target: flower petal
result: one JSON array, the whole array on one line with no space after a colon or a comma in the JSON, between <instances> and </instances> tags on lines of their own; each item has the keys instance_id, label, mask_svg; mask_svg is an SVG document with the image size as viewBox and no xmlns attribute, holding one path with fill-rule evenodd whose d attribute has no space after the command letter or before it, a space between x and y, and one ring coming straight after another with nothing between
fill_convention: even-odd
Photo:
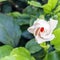
<instances>
[{"instance_id":1,"label":"flower petal","mask_svg":"<svg viewBox=\"0 0 60 60\"><path fill-rule=\"evenodd\" d=\"M50 34L42 37L47 41L50 41L54 39L55 37L55 35L54 34Z\"/></svg>"},{"instance_id":2,"label":"flower petal","mask_svg":"<svg viewBox=\"0 0 60 60\"><path fill-rule=\"evenodd\" d=\"M46 40L43 39L38 36L35 36L35 39L38 44L45 42Z\"/></svg>"},{"instance_id":3,"label":"flower petal","mask_svg":"<svg viewBox=\"0 0 60 60\"><path fill-rule=\"evenodd\" d=\"M35 29L35 26L32 26L28 28L28 31L33 34Z\"/></svg>"},{"instance_id":4,"label":"flower petal","mask_svg":"<svg viewBox=\"0 0 60 60\"><path fill-rule=\"evenodd\" d=\"M56 28L58 21L59 20L56 20L50 19L49 23L51 28L51 32Z\"/></svg>"},{"instance_id":5,"label":"flower petal","mask_svg":"<svg viewBox=\"0 0 60 60\"><path fill-rule=\"evenodd\" d=\"M44 40L43 38L42 38L38 36L35 36L36 41L38 44L49 41L53 40L55 37L53 34L52 35L48 37L47 35Z\"/></svg>"}]
</instances>

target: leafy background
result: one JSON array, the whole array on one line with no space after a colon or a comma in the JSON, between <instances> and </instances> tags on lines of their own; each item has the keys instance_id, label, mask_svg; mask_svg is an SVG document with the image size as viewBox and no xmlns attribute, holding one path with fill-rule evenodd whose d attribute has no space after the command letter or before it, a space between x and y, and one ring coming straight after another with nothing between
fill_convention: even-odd
<instances>
[{"instance_id":1,"label":"leafy background","mask_svg":"<svg viewBox=\"0 0 60 60\"><path fill-rule=\"evenodd\" d=\"M3 60L13 60L11 59L16 60L60 60L60 0L0 0L0 59ZM35 40L33 35L27 31L27 28L33 24L33 22L38 18L43 18L48 21L50 17L51 18L59 20L58 21L58 25L56 29L55 29L53 33L56 35L56 38L50 42L47 42L47 44L51 45L49 46L47 46L45 42L44 44L40 44L40 46Z\"/></svg>"}]
</instances>

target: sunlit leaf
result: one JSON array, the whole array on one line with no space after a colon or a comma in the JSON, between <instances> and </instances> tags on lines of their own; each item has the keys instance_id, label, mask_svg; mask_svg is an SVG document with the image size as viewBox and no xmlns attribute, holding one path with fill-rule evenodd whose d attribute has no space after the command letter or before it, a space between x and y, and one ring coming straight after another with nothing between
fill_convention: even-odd
<instances>
[{"instance_id":1,"label":"sunlit leaf","mask_svg":"<svg viewBox=\"0 0 60 60\"><path fill-rule=\"evenodd\" d=\"M55 8L58 1L59 0L49 0L47 1L49 2L41 7L45 10L44 11L46 14L49 13Z\"/></svg>"},{"instance_id":2,"label":"sunlit leaf","mask_svg":"<svg viewBox=\"0 0 60 60\"><path fill-rule=\"evenodd\" d=\"M8 0L0 0L0 2L3 2Z\"/></svg>"},{"instance_id":3,"label":"sunlit leaf","mask_svg":"<svg viewBox=\"0 0 60 60\"><path fill-rule=\"evenodd\" d=\"M54 45L55 49L60 50L60 28L56 29L54 32L55 36L54 40L53 40L50 42Z\"/></svg>"},{"instance_id":4,"label":"sunlit leaf","mask_svg":"<svg viewBox=\"0 0 60 60\"><path fill-rule=\"evenodd\" d=\"M28 5L29 4L36 7L41 7L41 4L39 2L35 1L28 1Z\"/></svg>"},{"instance_id":5,"label":"sunlit leaf","mask_svg":"<svg viewBox=\"0 0 60 60\"><path fill-rule=\"evenodd\" d=\"M23 59L24 56L26 58L24 59L32 60L30 59L35 60L30 54L28 50L26 48L20 47L21 48L17 48L13 49L10 55L21 55Z\"/></svg>"},{"instance_id":6,"label":"sunlit leaf","mask_svg":"<svg viewBox=\"0 0 60 60\"><path fill-rule=\"evenodd\" d=\"M59 13L60 11L60 5L58 7L57 5L56 11L55 9L54 13Z\"/></svg>"},{"instance_id":7,"label":"sunlit leaf","mask_svg":"<svg viewBox=\"0 0 60 60\"><path fill-rule=\"evenodd\" d=\"M5 46L1 46L0 49L0 58L10 55L10 53L12 50L14 48L8 45L3 45Z\"/></svg>"}]
</instances>

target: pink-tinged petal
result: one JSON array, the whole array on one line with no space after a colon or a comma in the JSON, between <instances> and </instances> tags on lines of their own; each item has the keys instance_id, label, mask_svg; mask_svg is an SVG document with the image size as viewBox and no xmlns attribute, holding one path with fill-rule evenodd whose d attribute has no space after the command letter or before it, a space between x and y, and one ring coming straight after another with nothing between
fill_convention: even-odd
<instances>
[{"instance_id":1,"label":"pink-tinged petal","mask_svg":"<svg viewBox=\"0 0 60 60\"><path fill-rule=\"evenodd\" d=\"M51 32L51 34L56 27L58 22L58 20L56 20L50 19L49 24L50 24Z\"/></svg>"},{"instance_id":2,"label":"pink-tinged petal","mask_svg":"<svg viewBox=\"0 0 60 60\"><path fill-rule=\"evenodd\" d=\"M55 35L54 34L50 34L48 35L42 36L46 41L50 41L54 39L55 37Z\"/></svg>"},{"instance_id":3,"label":"pink-tinged petal","mask_svg":"<svg viewBox=\"0 0 60 60\"><path fill-rule=\"evenodd\" d=\"M39 37L40 36L35 36L35 39L38 44L45 42L46 42L46 40Z\"/></svg>"},{"instance_id":4,"label":"pink-tinged petal","mask_svg":"<svg viewBox=\"0 0 60 60\"><path fill-rule=\"evenodd\" d=\"M35 39L38 44L45 42L46 41L42 39L38 36L35 36Z\"/></svg>"},{"instance_id":5,"label":"pink-tinged petal","mask_svg":"<svg viewBox=\"0 0 60 60\"><path fill-rule=\"evenodd\" d=\"M55 37L53 34L47 38L46 36L45 39L42 38L38 36L35 36L36 41L38 44L49 41L53 40Z\"/></svg>"},{"instance_id":6,"label":"pink-tinged petal","mask_svg":"<svg viewBox=\"0 0 60 60\"><path fill-rule=\"evenodd\" d=\"M33 34L35 29L35 26L32 26L28 28L28 31Z\"/></svg>"}]
</instances>

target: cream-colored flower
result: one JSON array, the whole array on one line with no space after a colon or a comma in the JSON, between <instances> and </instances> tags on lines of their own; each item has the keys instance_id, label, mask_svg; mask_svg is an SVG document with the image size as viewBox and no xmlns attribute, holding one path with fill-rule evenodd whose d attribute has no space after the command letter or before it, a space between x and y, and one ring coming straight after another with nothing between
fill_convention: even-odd
<instances>
[{"instance_id":1,"label":"cream-colored flower","mask_svg":"<svg viewBox=\"0 0 60 60\"><path fill-rule=\"evenodd\" d=\"M55 37L54 33L53 35L52 33L55 28L56 28L58 21L59 20L56 20L50 19L50 21L46 21L42 19L37 19L32 26L28 28L28 31L33 34L34 34L35 38L38 43L43 43L44 42L53 40Z\"/></svg>"}]
</instances>

